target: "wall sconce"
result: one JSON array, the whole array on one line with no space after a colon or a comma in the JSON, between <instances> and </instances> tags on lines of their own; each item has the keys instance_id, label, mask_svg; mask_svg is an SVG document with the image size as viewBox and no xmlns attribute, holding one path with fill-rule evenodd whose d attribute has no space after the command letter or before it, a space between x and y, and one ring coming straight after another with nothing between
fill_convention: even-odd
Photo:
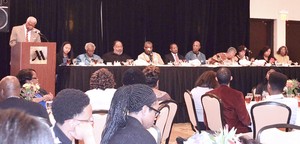
<instances>
[{"instance_id":1,"label":"wall sconce","mask_svg":"<svg viewBox=\"0 0 300 144\"><path fill-rule=\"evenodd\" d=\"M280 13L280 20L287 21L288 13L288 11L286 10L282 10L278 13Z\"/></svg>"}]
</instances>

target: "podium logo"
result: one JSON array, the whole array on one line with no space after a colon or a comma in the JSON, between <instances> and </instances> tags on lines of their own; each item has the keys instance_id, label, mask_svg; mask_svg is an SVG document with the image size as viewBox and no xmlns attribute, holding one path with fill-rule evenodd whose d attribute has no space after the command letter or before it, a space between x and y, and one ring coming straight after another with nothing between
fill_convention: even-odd
<instances>
[{"instance_id":1,"label":"podium logo","mask_svg":"<svg viewBox=\"0 0 300 144\"><path fill-rule=\"evenodd\" d=\"M47 64L47 47L41 46L31 46L30 49L30 64Z\"/></svg>"}]
</instances>

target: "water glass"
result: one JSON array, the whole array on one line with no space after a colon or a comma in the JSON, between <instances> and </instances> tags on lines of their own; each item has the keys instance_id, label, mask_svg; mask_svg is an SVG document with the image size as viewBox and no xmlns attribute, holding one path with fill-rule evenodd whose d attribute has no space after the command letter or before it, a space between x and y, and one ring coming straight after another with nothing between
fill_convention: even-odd
<instances>
[{"instance_id":1,"label":"water glass","mask_svg":"<svg viewBox=\"0 0 300 144\"><path fill-rule=\"evenodd\" d=\"M253 94L251 93L247 93L247 95L245 97L245 101L248 105L252 100L253 98Z\"/></svg>"}]
</instances>

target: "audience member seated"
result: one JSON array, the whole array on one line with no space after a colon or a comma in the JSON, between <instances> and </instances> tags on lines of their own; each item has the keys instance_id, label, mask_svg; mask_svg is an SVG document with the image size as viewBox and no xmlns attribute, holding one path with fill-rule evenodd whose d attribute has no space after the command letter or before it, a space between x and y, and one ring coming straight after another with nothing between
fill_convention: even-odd
<instances>
[{"instance_id":1,"label":"audience member seated","mask_svg":"<svg viewBox=\"0 0 300 144\"><path fill-rule=\"evenodd\" d=\"M137 60L141 60L145 61L150 64L159 65L163 65L164 63L160 55L161 54L159 54L155 52L153 52L153 46L152 42L148 41L147 40L144 44L144 52L139 55L138 56Z\"/></svg>"},{"instance_id":2,"label":"audience member seated","mask_svg":"<svg viewBox=\"0 0 300 144\"><path fill-rule=\"evenodd\" d=\"M236 56L235 58L235 56L237 52L235 48L233 47L229 47L226 53L224 52L218 53L216 54L212 57L208 59L210 65L211 64L229 64L229 65L237 63L238 60Z\"/></svg>"},{"instance_id":3,"label":"audience member seated","mask_svg":"<svg viewBox=\"0 0 300 144\"><path fill-rule=\"evenodd\" d=\"M54 134L55 143L70 144L76 139L81 140L86 144L95 144L95 138L93 132L93 126L92 108L90 104L90 101L87 95L82 92L83 91L72 89L64 89L58 93L52 104L52 110L54 118L57 121L52 130Z\"/></svg>"},{"instance_id":4,"label":"audience member seated","mask_svg":"<svg viewBox=\"0 0 300 144\"><path fill-rule=\"evenodd\" d=\"M38 79L36 71L33 69L21 69L17 75L18 80L19 79L21 86L21 87L26 83L30 83L36 85L40 85L38 81ZM40 88L38 93L36 93L34 99L33 97L33 101L40 104L46 108L46 101L50 101L54 98L53 97L52 93L48 93L45 89L41 88Z\"/></svg>"},{"instance_id":5,"label":"audience member seated","mask_svg":"<svg viewBox=\"0 0 300 144\"><path fill-rule=\"evenodd\" d=\"M277 72L273 72L271 73L270 74L268 84L268 90L270 94L271 95L266 97L266 101L274 101L285 104L286 105L291 108L291 113L292 111L290 122L290 124L295 124L296 122L298 106L298 100L294 98L284 98L283 93L282 95L284 87L286 86L287 76L281 73Z\"/></svg>"},{"instance_id":6,"label":"audience member seated","mask_svg":"<svg viewBox=\"0 0 300 144\"><path fill-rule=\"evenodd\" d=\"M116 61L120 62L124 62L128 59L131 59L131 57L124 53L123 50L123 46L122 42L117 40L118 41L114 41L113 46L113 51L106 53L102 56L102 57L105 63L106 62L112 62Z\"/></svg>"},{"instance_id":7,"label":"audience member seated","mask_svg":"<svg viewBox=\"0 0 300 144\"><path fill-rule=\"evenodd\" d=\"M281 46L275 54L276 61L279 63L286 64L290 63L290 60L288 54L288 50L286 46Z\"/></svg>"},{"instance_id":8,"label":"audience member seated","mask_svg":"<svg viewBox=\"0 0 300 144\"><path fill-rule=\"evenodd\" d=\"M272 52L270 47L268 46L266 46L262 48L259 53L257 57L255 58L258 60L265 60L267 64L268 63L273 64L275 63L275 59L272 55Z\"/></svg>"},{"instance_id":9,"label":"audience member seated","mask_svg":"<svg viewBox=\"0 0 300 144\"><path fill-rule=\"evenodd\" d=\"M153 91L149 86L140 84L135 84L118 88L114 95L108 115L106 123L105 128L102 134L101 144L152 144L156 144L154 137L146 130L152 126L156 117L160 114L158 110L159 105L155 95Z\"/></svg>"},{"instance_id":10,"label":"audience member seated","mask_svg":"<svg viewBox=\"0 0 300 144\"><path fill-rule=\"evenodd\" d=\"M136 68L131 68L127 69L123 74L122 79L122 84L125 85L140 84L146 84L146 80L145 76L141 70Z\"/></svg>"},{"instance_id":11,"label":"audience member seated","mask_svg":"<svg viewBox=\"0 0 300 144\"><path fill-rule=\"evenodd\" d=\"M116 84L114 80L114 76L113 75L109 70L105 68L101 68L93 73L90 79L90 90L86 91L85 94L87 94L90 99L90 103L94 111L95 110L107 110L109 109L112 98L116 90L114 88Z\"/></svg>"},{"instance_id":12,"label":"audience member seated","mask_svg":"<svg viewBox=\"0 0 300 144\"><path fill-rule=\"evenodd\" d=\"M20 98L20 84L17 78L13 76L5 76L0 82L0 95L2 96L2 100L4 100L0 102L0 109L12 109L12 108L20 110L25 112L31 115L43 118L50 124L49 116L45 108L39 104Z\"/></svg>"},{"instance_id":13,"label":"audience member seated","mask_svg":"<svg viewBox=\"0 0 300 144\"><path fill-rule=\"evenodd\" d=\"M41 121L37 118L26 114L23 112L19 111L15 109L9 109L5 110L0 110L0 139L2 144L53 144L54 142L49 126L45 123Z\"/></svg>"},{"instance_id":14,"label":"audience member seated","mask_svg":"<svg viewBox=\"0 0 300 144\"><path fill-rule=\"evenodd\" d=\"M194 41L192 48L192 51L189 51L185 56L186 61L189 61L197 59L202 63L200 64L206 64L206 56L202 53L200 51L201 47L201 43L198 41Z\"/></svg>"},{"instance_id":15,"label":"audience member seated","mask_svg":"<svg viewBox=\"0 0 300 144\"><path fill-rule=\"evenodd\" d=\"M210 70L211 71L206 71L199 76L195 83L195 89L194 87L191 91L195 106L196 110L196 113L198 121L197 127L201 129L198 130L205 130L206 127L204 123L204 117L203 109L201 101L201 96L209 91L210 91L215 88L219 85L215 78L216 78L216 74L214 71Z\"/></svg>"},{"instance_id":16,"label":"audience member seated","mask_svg":"<svg viewBox=\"0 0 300 144\"><path fill-rule=\"evenodd\" d=\"M146 78L146 84L152 88L156 96L158 101L170 100L171 98L169 94L167 92L159 90L159 77L160 71L159 67L158 67L151 65L146 67L143 70L143 72Z\"/></svg>"},{"instance_id":17,"label":"audience member seated","mask_svg":"<svg viewBox=\"0 0 300 144\"><path fill-rule=\"evenodd\" d=\"M173 43L170 45L170 52L172 53L166 54L164 58L165 58L164 61L166 64L170 62L172 62L174 65L179 64L185 60L185 58L181 55L178 53L178 48L177 44Z\"/></svg>"},{"instance_id":18,"label":"audience member seated","mask_svg":"<svg viewBox=\"0 0 300 144\"><path fill-rule=\"evenodd\" d=\"M258 84L255 88L255 94L261 94L259 95L267 94L269 95L267 87L269 79L269 75L273 72L278 71L276 72L281 72L281 70L277 68L272 68L268 70L265 77L263 81Z\"/></svg>"},{"instance_id":19,"label":"audience member seated","mask_svg":"<svg viewBox=\"0 0 300 144\"><path fill-rule=\"evenodd\" d=\"M249 127L251 123L251 121L248 113L246 107L244 99L243 93L239 91L229 87L230 86L230 82L233 78L231 74L231 71L227 68L220 68L217 72L216 77L217 75L217 80L220 85L219 87L214 89L214 90L207 92L213 94L214 94L222 100L223 106L223 111L225 123L228 124L230 130L234 127L237 129L237 134L240 133L246 133L252 131Z\"/></svg>"},{"instance_id":20,"label":"audience member seated","mask_svg":"<svg viewBox=\"0 0 300 144\"><path fill-rule=\"evenodd\" d=\"M71 64L71 61L74 57L72 47L70 42L66 41L62 44L62 45L60 50L58 54L56 56L56 67L61 66L63 66Z\"/></svg>"},{"instance_id":21,"label":"audience member seated","mask_svg":"<svg viewBox=\"0 0 300 144\"><path fill-rule=\"evenodd\" d=\"M76 64L85 65L92 65L97 63L101 61L102 61L101 57L95 54L94 54L96 47L92 42L88 42L90 43L86 43L85 46L86 53L78 55L76 59Z\"/></svg>"}]
</instances>

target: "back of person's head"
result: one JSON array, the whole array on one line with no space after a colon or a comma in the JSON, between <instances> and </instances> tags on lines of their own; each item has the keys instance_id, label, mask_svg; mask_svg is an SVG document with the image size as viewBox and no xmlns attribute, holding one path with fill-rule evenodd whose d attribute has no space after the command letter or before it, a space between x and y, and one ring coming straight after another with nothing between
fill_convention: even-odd
<instances>
[{"instance_id":1,"label":"back of person's head","mask_svg":"<svg viewBox=\"0 0 300 144\"><path fill-rule=\"evenodd\" d=\"M48 125L47 124L40 121L35 117L29 115L15 109L9 109L5 110L0 110L0 139L1 143L6 144L53 144L54 140L52 134Z\"/></svg>"},{"instance_id":2,"label":"back of person's head","mask_svg":"<svg viewBox=\"0 0 300 144\"><path fill-rule=\"evenodd\" d=\"M272 72L269 77L269 84L272 91L280 91L282 92L284 87L286 86L287 76L279 72Z\"/></svg>"},{"instance_id":3,"label":"back of person's head","mask_svg":"<svg viewBox=\"0 0 300 144\"><path fill-rule=\"evenodd\" d=\"M226 85L230 83L231 79L231 71L227 68L220 68L217 72L217 79L219 83L219 84L224 85L224 84Z\"/></svg>"},{"instance_id":4,"label":"back of person's head","mask_svg":"<svg viewBox=\"0 0 300 144\"><path fill-rule=\"evenodd\" d=\"M2 100L6 99L11 96L20 96L20 84L18 79L14 76L7 76L3 78L0 82L0 95Z\"/></svg>"},{"instance_id":5,"label":"back of person's head","mask_svg":"<svg viewBox=\"0 0 300 144\"><path fill-rule=\"evenodd\" d=\"M141 84L146 84L146 80L145 76L141 70L136 68L130 68L124 72L123 75L122 81L123 85Z\"/></svg>"},{"instance_id":6,"label":"back of person's head","mask_svg":"<svg viewBox=\"0 0 300 144\"><path fill-rule=\"evenodd\" d=\"M87 95L83 92L79 90L73 89L66 89L62 90L58 93L57 94L52 104L52 110L54 118L58 124L64 124L65 120L67 120L71 119L77 115L83 112L83 109L89 105L90 101Z\"/></svg>"},{"instance_id":7,"label":"back of person's head","mask_svg":"<svg viewBox=\"0 0 300 144\"><path fill-rule=\"evenodd\" d=\"M25 84L28 79L28 81L32 80L33 73L31 73L36 71L33 69L23 69L19 71L16 77L18 78L21 86Z\"/></svg>"},{"instance_id":8,"label":"back of person's head","mask_svg":"<svg viewBox=\"0 0 300 144\"><path fill-rule=\"evenodd\" d=\"M143 106L151 106L155 101L156 103L156 97L153 91L149 86L142 84L132 84L134 85L123 86L117 89L112 100L110 110L109 110L107 119L104 131L103 130L101 144L107 144L118 129L121 128L125 127L127 119L127 114L132 113L138 112L142 110Z\"/></svg>"},{"instance_id":9,"label":"back of person's head","mask_svg":"<svg viewBox=\"0 0 300 144\"><path fill-rule=\"evenodd\" d=\"M215 72L211 70L207 71L206 71L199 76L195 83L195 87L199 86L200 87L216 88L219 85L217 81L216 80L216 72Z\"/></svg>"},{"instance_id":10,"label":"back of person's head","mask_svg":"<svg viewBox=\"0 0 300 144\"><path fill-rule=\"evenodd\" d=\"M152 87L152 88L157 86L157 83L159 79L160 70L159 67L153 66L154 65L150 65L146 67L143 70L143 72L146 78L146 84L151 87Z\"/></svg>"},{"instance_id":11,"label":"back of person's head","mask_svg":"<svg viewBox=\"0 0 300 144\"><path fill-rule=\"evenodd\" d=\"M114 80L114 76L109 70L105 68L102 68L98 70L93 73L90 79L90 89L100 89L105 90L107 88L114 88L114 87L116 84Z\"/></svg>"}]
</instances>

